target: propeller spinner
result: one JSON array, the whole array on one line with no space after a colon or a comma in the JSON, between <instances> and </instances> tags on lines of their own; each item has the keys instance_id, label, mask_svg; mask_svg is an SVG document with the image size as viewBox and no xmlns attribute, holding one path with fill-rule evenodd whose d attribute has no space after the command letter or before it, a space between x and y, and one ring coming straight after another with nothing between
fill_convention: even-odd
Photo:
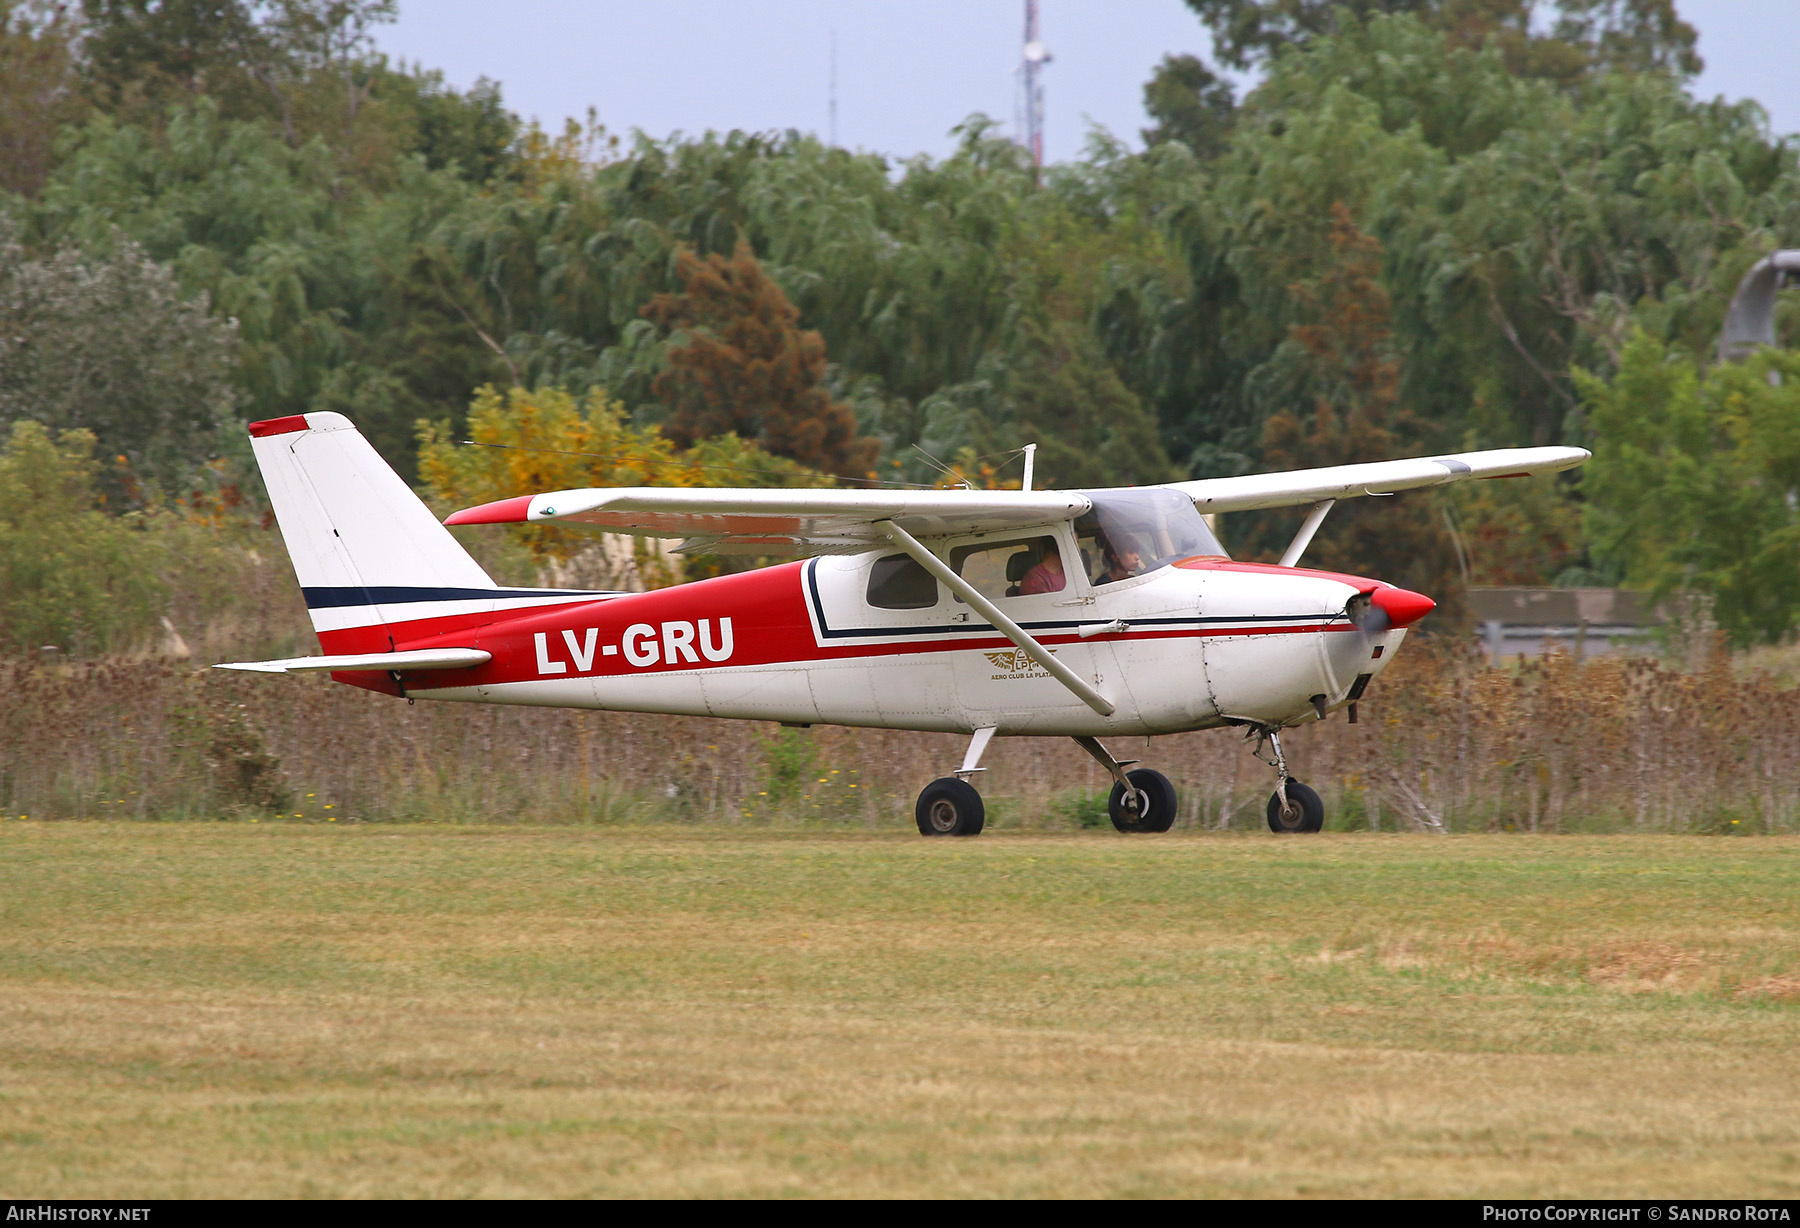
<instances>
[{"instance_id":1,"label":"propeller spinner","mask_svg":"<svg viewBox=\"0 0 1800 1228\"><path fill-rule=\"evenodd\" d=\"M1356 595L1346 606L1346 615L1361 632L1368 635L1380 634L1394 627L1406 628L1431 612L1437 604L1430 598L1410 590L1384 585Z\"/></svg>"}]
</instances>

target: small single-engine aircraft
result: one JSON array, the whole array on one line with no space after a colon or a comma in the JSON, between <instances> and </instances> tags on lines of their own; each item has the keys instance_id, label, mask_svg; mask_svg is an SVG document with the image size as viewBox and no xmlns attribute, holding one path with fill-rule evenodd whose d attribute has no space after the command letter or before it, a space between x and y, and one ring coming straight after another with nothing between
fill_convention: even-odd
<instances>
[{"instance_id":1,"label":"small single-engine aircraft","mask_svg":"<svg viewBox=\"0 0 1800 1228\"><path fill-rule=\"evenodd\" d=\"M1163 774L1109 754L1099 738L1243 726L1277 774L1267 819L1274 832L1318 832L1324 817L1318 793L1289 776L1279 731L1355 704L1433 600L1380 581L1296 567L1334 501L1452 483L1569 470L1590 455L1578 447L1513 449L1117 489L1052 491L1024 490L937 490L594 488L522 495L436 518L341 414L318 412L253 423L248 430L324 656L222 666L264 672L326 671L338 681L395 696L963 733L971 737L960 767L923 788L915 809L921 834L971 836L983 830L984 805L970 781L994 735L1069 736L1114 777L1109 814L1121 832L1166 832L1176 815L1176 791ZM709 554L796 555L800 560L636 594L497 586L443 526L551 522L588 524L610 532L685 539L677 549ZM1278 564L1232 562L1202 516L1213 512L1313 505Z\"/></svg>"}]
</instances>

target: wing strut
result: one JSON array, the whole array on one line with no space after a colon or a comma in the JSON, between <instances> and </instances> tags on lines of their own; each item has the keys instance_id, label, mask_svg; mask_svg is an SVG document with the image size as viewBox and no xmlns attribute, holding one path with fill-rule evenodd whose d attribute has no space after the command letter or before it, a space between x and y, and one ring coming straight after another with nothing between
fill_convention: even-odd
<instances>
[{"instance_id":1,"label":"wing strut","mask_svg":"<svg viewBox=\"0 0 1800 1228\"><path fill-rule=\"evenodd\" d=\"M875 526L894 543L1002 632L1020 649L1090 707L1102 716L1109 716L1116 710L1113 705L1001 611L988 599L926 548L909 533L891 520L876 521Z\"/></svg>"},{"instance_id":2,"label":"wing strut","mask_svg":"<svg viewBox=\"0 0 1800 1228\"><path fill-rule=\"evenodd\" d=\"M1326 499L1316 504L1309 512L1303 523L1281 557L1278 566L1291 567L1295 566L1322 524L1326 515L1334 505L1335 499Z\"/></svg>"}]
</instances>

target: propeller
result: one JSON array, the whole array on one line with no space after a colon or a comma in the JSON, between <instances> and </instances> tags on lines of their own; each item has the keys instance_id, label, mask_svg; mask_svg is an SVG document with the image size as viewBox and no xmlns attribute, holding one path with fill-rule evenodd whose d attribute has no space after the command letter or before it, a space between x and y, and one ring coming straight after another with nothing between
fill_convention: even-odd
<instances>
[{"instance_id":1,"label":"propeller","mask_svg":"<svg viewBox=\"0 0 1800 1228\"><path fill-rule=\"evenodd\" d=\"M1345 614L1351 623L1366 636L1378 635L1394 627L1408 627L1435 609L1436 602L1421 594L1393 586L1383 585L1355 595L1346 605Z\"/></svg>"},{"instance_id":2,"label":"propeller","mask_svg":"<svg viewBox=\"0 0 1800 1228\"><path fill-rule=\"evenodd\" d=\"M1345 616L1366 638L1385 633L1392 625L1390 617L1385 608L1375 605L1372 599L1374 590L1353 595L1345 607Z\"/></svg>"}]
</instances>

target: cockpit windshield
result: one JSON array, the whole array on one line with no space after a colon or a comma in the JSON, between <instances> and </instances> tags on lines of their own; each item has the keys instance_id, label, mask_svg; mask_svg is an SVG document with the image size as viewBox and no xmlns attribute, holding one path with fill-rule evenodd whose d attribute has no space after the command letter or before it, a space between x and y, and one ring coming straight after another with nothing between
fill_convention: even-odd
<instances>
[{"instance_id":1,"label":"cockpit windshield","mask_svg":"<svg viewBox=\"0 0 1800 1228\"><path fill-rule=\"evenodd\" d=\"M1084 491L1093 503L1092 510L1077 520L1075 526L1084 569L1095 585L1114 582L1146 573L1176 560L1196 556L1223 556L1225 551L1189 498L1171 489Z\"/></svg>"}]
</instances>

